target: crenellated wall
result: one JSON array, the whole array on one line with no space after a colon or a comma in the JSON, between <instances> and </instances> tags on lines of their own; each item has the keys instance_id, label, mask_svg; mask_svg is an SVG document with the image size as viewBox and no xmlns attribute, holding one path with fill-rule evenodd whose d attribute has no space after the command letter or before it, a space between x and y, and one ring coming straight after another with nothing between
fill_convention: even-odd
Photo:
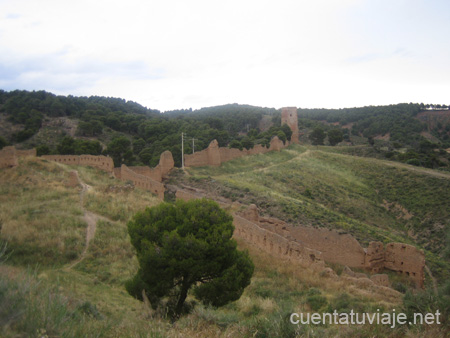
<instances>
[{"instance_id":1,"label":"crenellated wall","mask_svg":"<svg viewBox=\"0 0 450 338\"><path fill-rule=\"evenodd\" d=\"M233 214L234 222L236 229L235 234L263 250L275 256L285 258L298 260L303 266L313 264L314 260L340 264L355 268L362 268L378 274L385 268L406 274L414 280L418 287L423 288L425 260L423 252L410 245L399 243L388 243L385 248L381 242L370 242L369 247L365 250L353 236L333 230L300 226L292 226L285 222L275 218L261 217L255 205L251 205L245 209ZM201 192L195 189L184 189L177 190L176 197L186 200L205 197ZM379 275L372 280L378 285L388 286L389 282L386 275ZM220 206L231 208L222 202Z\"/></svg>"},{"instance_id":2,"label":"crenellated wall","mask_svg":"<svg viewBox=\"0 0 450 338\"><path fill-rule=\"evenodd\" d=\"M42 158L48 160L70 165L77 165L90 166L107 172L112 173L114 169L114 164L112 158L100 155L99 156L91 155L43 155Z\"/></svg>"},{"instance_id":3,"label":"crenellated wall","mask_svg":"<svg viewBox=\"0 0 450 338\"><path fill-rule=\"evenodd\" d=\"M291 236L300 241L300 240L308 247L313 248L322 252L322 256L325 261L342 264L352 267L359 268L364 268L365 264L365 251L354 237L349 234L342 234L337 231L321 228L316 228L300 226L293 227L289 226L287 231Z\"/></svg>"},{"instance_id":4,"label":"crenellated wall","mask_svg":"<svg viewBox=\"0 0 450 338\"><path fill-rule=\"evenodd\" d=\"M160 199L164 199L165 188L163 184L148 177L135 172L129 168L124 164L122 163L120 176L122 181L132 181L135 186L149 191L157 195Z\"/></svg>"},{"instance_id":5,"label":"crenellated wall","mask_svg":"<svg viewBox=\"0 0 450 338\"><path fill-rule=\"evenodd\" d=\"M245 149L241 150L235 148L219 147L217 141L213 140L210 144L207 149L191 154L185 155L184 159L186 167L211 166L219 166L221 163L245 156L259 154L263 154L272 151L279 151L289 145L289 142L284 143L276 136L271 140L269 149L261 145L256 145L250 150Z\"/></svg>"},{"instance_id":6,"label":"crenellated wall","mask_svg":"<svg viewBox=\"0 0 450 338\"><path fill-rule=\"evenodd\" d=\"M174 161L172 155L170 151L166 151L161 154L159 164L155 168L151 168L147 166L139 166L127 167L136 173L149 177L155 181L162 182L163 179L174 166Z\"/></svg>"},{"instance_id":7,"label":"crenellated wall","mask_svg":"<svg viewBox=\"0 0 450 338\"><path fill-rule=\"evenodd\" d=\"M258 224L236 214L233 214L235 229L234 235L244 239L251 244L268 253L276 257L289 260L297 263L303 267L310 267L313 265L317 268L324 269L324 263L321 257L321 253L316 250L310 249L297 242L289 240L277 234L260 227Z\"/></svg>"},{"instance_id":8,"label":"crenellated wall","mask_svg":"<svg viewBox=\"0 0 450 338\"><path fill-rule=\"evenodd\" d=\"M41 157L48 160L71 165L82 165L91 166L105 171L114 175L118 179L126 181L132 181L135 186L148 190L157 195L160 199L164 199L164 195L165 189L162 180L174 166L174 163L172 155L170 151L166 151L161 154L160 161L157 167L153 168L143 166L137 167L128 167L124 164L119 168L114 168L113 160L109 157L89 155L45 155Z\"/></svg>"}]
</instances>

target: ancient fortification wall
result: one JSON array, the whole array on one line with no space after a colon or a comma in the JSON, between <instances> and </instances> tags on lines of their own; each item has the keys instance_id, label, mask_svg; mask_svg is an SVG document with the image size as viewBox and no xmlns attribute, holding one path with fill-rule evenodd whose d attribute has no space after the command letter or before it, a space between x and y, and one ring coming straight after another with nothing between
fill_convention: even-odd
<instances>
[{"instance_id":1,"label":"ancient fortification wall","mask_svg":"<svg viewBox=\"0 0 450 338\"><path fill-rule=\"evenodd\" d=\"M397 271L413 278L416 282L418 286L423 287L424 285L424 275L425 257L423 252L415 247L404 243L390 243L386 245L385 254L385 267L391 270Z\"/></svg>"},{"instance_id":2,"label":"ancient fortification wall","mask_svg":"<svg viewBox=\"0 0 450 338\"><path fill-rule=\"evenodd\" d=\"M289 141L284 144L276 135L270 142L270 147L268 148L261 145L256 145L250 150L245 149L241 150L235 148L219 147L217 141L213 140L210 144L207 149L191 154L185 155L185 166L189 167L206 166L219 166L221 163L245 156L259 154L263 154L272 151L279 151L289 145Z\"/></svg>"},{"instance_id":3,"label":"ancient fortification wall","mask_svg":"<svg viewBox=\"0 0 450 338\"><path fill-rule=\"evenodd\" d=\"M244 239L251 244L272 255L281 259L286 259L297 263L303 267L311 267L319 269L324 269L324 264L320 252L306 247L300 243L293 241L291 241L275 233L267 230L261 227L256 223L236 214L233 214L235 229L234 235Z\"/></svg>"},{"instance_id":4,"label":"ancient fortification wall","mask_svg":"<svg viewBox=\"0 0 450 338\"><path fill-rule=\"evenodd\" d=\"M365 264L365 251L354 237L349 234L342 234L334 230L298 226L296 227L290 227L289 232L293 237L301 241L308 247L313 248L322 252L322 256L325 261L347 265L347 266L357 268L364 268Z\"/></svg>"},{"instance_id":5,"label":"ancient fortification wall","mask_svg":"<svg viewBox=\"0 0 450 338\"><path fill-rule=\"evenodd\" d=\"M321 270L324 268L324 262L319 251L308 248L301 243L290 240L276 233L261 227L258 221L259 218L257 213L255 214L256 207L253 205L239 214L232 212L233 219L233 223L235 227L234 236L245 240L256 247L272 255L281 259L286 259L294 262L304 267L310 267ZM184 189L180 189L176 191L176 199L190 200L204 197L193 189L192 190ZM220 203L223 208L231 209L232 205L228 205Z\"/></svg>"},{"instance_id":6,"label":"ancient fortification wall","mask_svg":"<svg viewBox=\"0 0 450 338\"><path fill-rule=\"evenodd\" d=\"M286 108L282 108L281 119L281 124L287 124L290 128L292 130L291 143L299 144L299 136L298 121L297 108L295 107L284 107Z\"/></svg>"},{"instance_id":7,"label":"ancient fortification wall","mask_svg":"<svg viewBox=\"0 0 450 338\"><path fill-rule=\"evenodd\" d=\"M147 176L142 175L131 170L124 164L122 163L120 176L122 181L131 181L137 187L150 191L155 194L161 199L164 199L165 188L163 184Z\"/></svg>"},{"instance_id":8,"label":"ancient fortification wall","mask_svg":"<svg viewBox=\"0 0 450 338\"><path fill-rule=\"evenodd\" d=\"M42 158L47 160L54 161L60 163L72 165L78 165L89 166L111 173L113 172L114 166L113 160L109 157L104 156L100 155L99 156L91 155L43 155Z\"/></svg>"},{"instance_id":9,"label":"ancient fortification wall","mask_svg":"<svg viewBox=\"0 0 450 338\"><path fill-rule=\"evenodd\" d=\"M9 146L2 148L0 151L0 168L6 168L13 167L18 165L18 159L16 154L16 150L14 146Z\"/></svg>"},{"instance_id":10,"label":"ancient fortification wall","mask_svg":"<svg viewBox=\"0 0 450 338\"><path fill-rule=\"evenodd\" d=\"M425 260L423 252L412 246L401 243L388 243L385 248L381 242L371 242L365 250L354 237L349 234L344 234L334 230L298 226L294 227L281 220L274 218L260 217L256 205L251 205L244 210L233 214L236 230L234 234L268 253L277 257L296 260L303 266L323 261L345 265L354 268L362 268L377 274L385 268L403 273L411 277L419 287L423 288ZM175 197L187 200L205 197L201 192L195 189L178 189ZM386 275L373 275L368 282L383 286L389 286L389 281ZM221 206L231 209L231 204L227 205L222 202ZM365 278L368 279L366 274L362 274ZM356 273L354 277L359 278Z\"/></svg>"},{"instance_id":11,"label":"ancient fortification wall","mask_svg":"<svg viewBox=\"0 0 450 338\"><path fill-rule=\"evenodd\" d=\"M23 157L34 156L35 158L36 154L36 150L35 148L28 150L19 150L17 149L13 146L6 146L0 150L0 168L6 168L13 167L18 165L18 158Z\"/></svg>"},{"instance_id":12,"label":"ancient fortification wall","mask_svg":"<svg viewBox=\"0 0 450 338\"><path fill-rule=\"evenodd\" d=\"M174 161L172 155L170 151L166 151L161 154L159 164L155 168L151 168L147 166L139 166L127 167L136 173L149 177L155 181L162 182L162 180L174 166Z\"/></svg>"},{"instance_id":13,"label":"ancient fortification wall","mask_svg":"<svg viewBox=\"0 0 450 338\"><path fill-rule=\"evenodd\" d=\"M20 150L16 149L16 156L19 157L36 157L37 155L36 148L32 148L34 149L24 150Z\"/></svg>"}]
</instances>

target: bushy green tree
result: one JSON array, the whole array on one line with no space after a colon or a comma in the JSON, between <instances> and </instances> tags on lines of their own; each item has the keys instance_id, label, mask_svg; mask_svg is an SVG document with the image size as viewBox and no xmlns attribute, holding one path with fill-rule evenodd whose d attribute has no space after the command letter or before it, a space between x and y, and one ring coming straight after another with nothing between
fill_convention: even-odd
<instances>
[{"instance_id":1,"label":"bushy green tree","mask_svg":"<svg viewBox=\"0 0 450 338\"><path fill-rule=\"evenodd\" d=\"M313 145L323 145L326 135L325 131L321 128L320 127L316 127L311 133L309 136L309 138L312 142Z\"/></svg>"},{"instance_id":2,"label":"bushy green tree","mask_svg":"<svg viewBox=\"0 0 450 338\"><path fill-rule=\"evenodd\" d=\"M127 157L129 157L131 152L131 141L127 137L123 136L119 136L112 139L107 148L107 152L113 159L115 167L119 167L122 163L126 161Z\"/></svg>"},{"instance_id":3,"label":"bushy green tree","mask_svg":"<svg viewBox=\"0 0 450 338\"><path fill-rule=\"evenodd\" d=\"M328 132L328 140L331 146L334 146L340 142L344 141L343 140L343 134L341 130L339 129L333 129Z\"/></svg>"},{"instance_id":4,"label":"bushy green tree","mask_svg":"<svg viewBox=\"0 0 450 338\"><path fill-rule=\"evenodd\" d=\"M163 298L167 297L170 314L177 319L183 312L185 301L189 291L201 302L215 306L222 306L239 298L250 281L254 267L247 253L236 250L236 242L231 238L233 233L232 217L215 202L207 199L185 201L179 200L175 204L163 203L136 214L128 224L128 230L132 243L136 250L140 268L134 278L126 283L126 289L133 296L142 300L144 291L154 308L157 308Z\"/></svg>"}]
</instances>

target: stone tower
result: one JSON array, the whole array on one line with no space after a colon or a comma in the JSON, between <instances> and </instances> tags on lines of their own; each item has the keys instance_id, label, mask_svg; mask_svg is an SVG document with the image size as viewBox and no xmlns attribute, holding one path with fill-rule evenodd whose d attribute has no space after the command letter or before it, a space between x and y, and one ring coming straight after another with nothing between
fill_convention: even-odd
<instances>
[{"instance_id":1,"label":"stone tower","mask_svg":"<svg viewBox=\"0 0 450 338\"><path fill-rule=\"evenodd\" d=\"M281 120L281 124L287 124L290 128L292 130L291 143L295 143L298 144L299 142L299 134L298 123L297 108L295 107L284 107L283 109L282 107Z\"/></svg>"}]
</instances>

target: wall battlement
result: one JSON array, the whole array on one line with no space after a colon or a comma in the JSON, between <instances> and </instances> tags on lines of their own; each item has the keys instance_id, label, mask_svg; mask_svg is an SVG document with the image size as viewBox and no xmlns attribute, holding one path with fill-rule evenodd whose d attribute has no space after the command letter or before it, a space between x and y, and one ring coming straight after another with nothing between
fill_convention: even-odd
<instances>
[{"instance_id":1,"label":"wall battlement","mask_svg":"<svg viewBox=\"0 0 450 338\"><path fill-rule=\"evenodd\" d=\"M104 156L100 155L99 156L91 155L43 155L42 158L47 160L54 161L60 163L72 165L77 165L90 166L107 172L112 173L114 169L114 165L113 160L109 157Z\"/></svg>"},{"instance_id":2,"label":"wall battlement","mask_svg":"<svg viewBox=\"0 0 450 338\"><path fill-rule=\"evenodd\" d=\"M124 164L122 164L120 172L120 179L123 181L131 181L135 186L149 191L153 193L163 200L164 196L165 188L163 184L149 177L135 172L129 168Z\"/></svg>"},{"instance_id":3,"label":"wall battlement","mask_svg":"<svg viewBox=\"0 0 450 338\"><path fill-rule=\"evenodd\" d=\"M219 147L217 140L213 140L210 144L207 149L192 154L184 155L185 162L185 166L189 167L208 166L220 166L221 163L245 156L259 154L263 154L272 151L279 151L289 145L289 141L284 144L276 135L270 142L270 147L268 148L261 145L256 145L251 149L247 150L247 149L240 150L235 148Z\"/></svg>"},{"instance_id":4,"label":"wall battlement","mask_svg":"<svg viewBox=\"0 0 450 338\"><path fill-rule=\"evenodd\" d=\"M234 224L236 229L235 235L266 252L277 257L298 261L303 267L322 261L341 264L354 268L362 268L378 275L384 268L402 273L411 277L419 288L424 288L424 274L425 260L423 252L411 245L400 243L388 243L385 248L381 242L370 242L368 248L364 249L352 235L333 230L300 226L293 226L276 218L260 217L256 205L251 205L238 213L233 212ZM207 195L196 189L178 189L175 197L187 200L205 197ZM388 285L389 282L384 275L375 277L373 281L379 285ZM233 205L220 202L221 206L233 210Z\"/></svg>"}]
</instances>

